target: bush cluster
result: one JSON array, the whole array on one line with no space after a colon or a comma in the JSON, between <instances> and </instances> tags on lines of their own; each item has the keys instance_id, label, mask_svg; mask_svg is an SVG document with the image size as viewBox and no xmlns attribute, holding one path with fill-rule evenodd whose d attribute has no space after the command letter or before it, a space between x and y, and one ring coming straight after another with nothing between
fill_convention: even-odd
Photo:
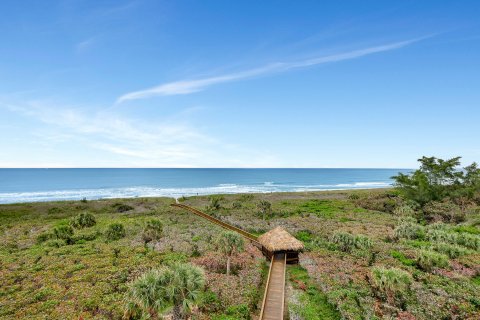
<instances>
[{"instance_id":1,"label":"bush cluster","mask_svg":"<svg viewBox=\"0 0 480 320\"><path fill-rule=\"evenodd\" d=\"M442 202L436 201L431 201L425 205L423 209L424 217L427 221L432 222L436 222L440 221L445 222L457 223L461 222L465 220L465 213L461 210L459 206L451 202L447 201Z\"/></svg>"},{"instance_id":2,"label":"bush cluster","mask_svg":"<svg viewBox=\"0 0 480 320\"><path fill-rule=\"evenodd\" d=\"M458 245L440 242L433 244L431 248L436 251L443 254L446 254L448 257L453 259L458 257L469 253L469 250L463 247Z\"/></svg>"},{"instance_id":3,"label":"bush cluster","mask_svg":"<svg viewBox=\"0 0 480 320\"><path fill-rule=\"evenodd\" d=\"M94 226L96 224L96 220L94 215L88 212L83 212L72 218L70 222L70 225L75 228L78 229L86 228Z\"/></svg>"},{"instance_id":4,"label":"bush cluster","mask_svg":"<svg viewBox=\"0 0 480 320\"><path fill-rule=\"evenodd\" d=\"M357 199L353 199L356 205L365 209L379 211L388 213L392 213L396 207L399 207L403 200L396 194L392 192L385 192L383 193L378 193L370 194L367 196L360 197Z\"/></svg>"},{"instance_id":5,"label":"bush cluster","mask_svg":"<svg viewBox=\"0 0 480 320\"><path fill-rule=\"evenodd\" d=\"M401 223L394 229L394 235L396 239L401 239L401 238L413 240L416 239L423 239L425 236L425 228L422 226L416 223L409 221L405 221Z\"/></svg>"},{"instance_id":6,"label":"bush cluster","mask_svg":"<svg viewBox=\"0 0 480 320\"><path fill-rule=\"evenodd\" d=\"M121 213L133 210L134 208L132 206L125 204L120 203L116 203L111 206L117 211L115 212Z\"/></svg>"},{"instance_id":7,"label":"bush cluster","mask_svg":"<svg viewBox=\"0 0 480 320\"><path fill-rule=\"evenodd\" d=\"M417 265L422 269L425 271L431 271L434 267L443 268L448 267L449 263L448 257L444 254L439 253L426 250L421 250L417 258Z\"/></svg>"},{"instance_id":8,"label":"bush cluster","mask_svg":"<svg viewBox=\"0 0 480 320\"><path fill-rule=\"evenodd\" d=\"M389 303L396 304L400 303L408 293L411 283L411 277L409 273L403 270L395 268L374 267L371 271L371 282L372 286L375 291L376 295L383 299L387 300Z\"/></svg>"},{"instance_id":9,"label":"bush cluster","mask_svg":"<svg viewBox=\"0 0 480 320\"><path fill-rule=\"evenodd\" d=\"M355 249L365 250L371 248L373 244L372 240L367 237L363 235L354 235L349 233L341 232L337 232L331 237L331 241L336 244L341 251L347 252L351 252Z\"/></svg>"},{"instance_id":10,"label":"bush cluster","mask_svg":"<svg viewBox=\"0 0 480 320\"><path fill-rule=\"evenodd\" d=\"M67 225L63 225L56 227L53 229L53 233L57 239L65 240L69 240L73 236L74 232L73 228L71 226Z\"/></svg>"},{"instance_id":11,"label":"bush cluster","mask_svg":"<svg viewBox=\"0 0 480 320\"><path fill-rule=\"evenodd\" d=\"M162 235L163 231L163 225L161 221L157 219L152 219L147 221L142 234L142 238L145 244L146 244L152 241L156 241L160 239Z\"/></svg>"},{"instance_id":12,"label":"bush cluster","mask_svg":"<svg viewBox=\"0 0 480 320\"><path fill-rule=\"evenodd\" d=\"M113 223L108 226L106 231L105 232L105 236L108 241L113 241L118 240L126 236L126 232L124 227L123 224L119 223Z\"/></svg>"},{"instance_id":13,"label":"bush cluster","mask_svg":"<svg viewBox=\"0 0 480 320\"><path fill-rule=\"evenodd\" d=\"M460 245L470 249L476 250L480 250L480 236L474 234L462 233L450 232L440 229L430 229L426 234L426 238L431 241L437 242L441 242Z\"/></svg>"},{"instance_id":14,"label":"bush cluster","mask_svg":"<svg viewBox=\"0 0 480 320\"><path fill-rule=\"evenodd\" d=\"M406 204L402 204L402 205L395 207L393 211L393 214L400 217L410 216L414 216L416 212L415 211L410 205Z\"/></svg>"}]
</instances>

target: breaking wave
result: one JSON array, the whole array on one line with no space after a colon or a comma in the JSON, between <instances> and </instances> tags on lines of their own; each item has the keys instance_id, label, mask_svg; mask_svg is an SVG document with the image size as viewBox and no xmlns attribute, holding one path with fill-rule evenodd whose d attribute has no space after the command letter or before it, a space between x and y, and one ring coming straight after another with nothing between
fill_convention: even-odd
<instances>
[{"instance_id":1,"label":"breaking wave","mask_svg":"<svg viewBox=\"0 0 480 320\"><path fill-rule=\"evenodd\" d=\"M169 197L178 198L184 196L219 194L254 193L289 192L297 192L331 190L365 189L390 187L392 183L386 182L362 182L335 184L295 185L291 184L276 184L273 182L264 182L263 184L251 185L229 184L219 184L215 186L207 187L177 188L162 188L138 186L119 188L74 189L70 190L43 191L33 192L22 192L0 193L0 203L40 202L45 201L78 200L85 198L91 200L100 199L123 198L146 197Z\"/></svg>"}]
</instances>

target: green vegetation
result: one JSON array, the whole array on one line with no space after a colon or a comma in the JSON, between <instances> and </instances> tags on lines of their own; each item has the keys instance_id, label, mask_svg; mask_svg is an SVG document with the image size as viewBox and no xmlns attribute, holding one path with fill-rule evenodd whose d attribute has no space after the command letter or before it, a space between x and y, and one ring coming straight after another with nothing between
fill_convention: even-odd
<instances>
[{"instance_id":1,"label":"green vegetation","mask_svg":"<svg viewBox=\"0 0 480 320\"><path fill-rule=\"evenodd\" d=\"M105 236L108 241L113 241L118 240L125 237L126 236L126 232L123 224L119 223L114 223L110 224L105 232Z\"/></svg>"},{"instance_id":2,"label":"green vegetation","mask_svg":"<svg viewBox=\"0 0 480 320\"><path fill-rule=\"evenodd\" d=\"M231 257L236 253L244 251L244 241L242 237L238 233L230 231L225 231L221 233L216 242L218 248L225 256L227 261L226 264L226 274L230 276Z\"/></svg>"},{"instance_id":3,"label":"green vegetation","mask_svg":"<svg viewBox=\"0 0 480 320\"><path fill-rule=\"evenodd\" d=\"M407 258L404 253L394 250L391 252L391 256L394 258L395 258L400 261L403 265L408 266L414 266L416 265L416 261L413 259Z\"/></svg>"},{"instance_id":4,"label":"green vegetation","mask_svg":"<svg viewBox=\"0 0 480 320\"><path fill-rule=\"evenodd\" d=\"M433 244L431 248L436 251L440 253L446 254L448 257L453 259L469 253L469 250L463 247L458 245L440 242Z\"/></svg>"},{"instance_id":5,"label":"green vegetation","mask_svg":"<svg viewBox=\"0 0 480 320\"><path fill-rule=\"evenodd\" d=\"M172 315L174 320L179 320L186 319L194 306L198 303L200 295L205 285L205 276L203 270L198 267L187 264L176 264L171 267L166 267L161 269L148 271L142 275L130 285L126 297L126 302L124 318L131 319L150 317L156 318L163 311L169 307L173 307Z\"/></svg>"},{"instance_id":6,"label":"green vegetation","mask_svg":"<svg viewBox=\"0 0 480 320\"><path fill-rule=\"evenodd\" d=\"M352 252L356 249L363 250L371 248L373 244L372 240L367 237L363 235L354 235L349 233L339 232L333 235L331 241L337 245L341 251L348 252Z\"/></svg>"},{"instance_id":7,"label":"green vegetation","mask_svg":"<svg viewBox=\"0 0 480 320\"><path fill-rule=\"evenodd\" d=\"M417 263L419 267L426 271L432 271L434 267L443 268L447 267L449 263L448 262L448 258L446 255L426 250L421 250L417 258Z\"/></svg>"},{"instance_id":8,"label":"green vegetation","mask_svg":"<svg viewBox=\"0 0 480 320\"><path fill-rule=\"evenodd\" d=\"M87 212L83 212L72 218L72 219L70 223L72 227L76 228L77 229L81 229L91 227L95 225L96 224L96 220L93 214Z\"/></svg>"},{"instance_id":9,"label":"green vegetation","mask_svg":"<svg viewBox=\"0 0 480 320\"><path fill-rule=\"evenodd\" d=\"M112 208L114 208L116 212L121 213L127 212L132 210L135 209L131 206L126 204L120 203L116 203L112 205Z\"/></svg>"},{"instance_id":10,"label":"green vegetation","mask_svg":"<svg viewBox=\"0 0 480 320\"><path fill-rule=\"evenodd\" d=\"M422 226L416 223L409 221L405 221L400 224L394 229L394 236L398 239L404 238L405 239L424 239L425 235L425 228Z\"/></svg>"},{"instance_id":11,"label":"green vegetation","mask_svg":"<svg viewBox=\"0 0 480 320\"><path fill-rule=\"evenodd\" d=\"M272 211L271 207L271 203L265 200L262 200L257 203L257 208L262 216L263 220L267 219L265 218L269 216L270 216Z\"/></svg>"},{"instance_id":12,"label":"green vegetation","mask_svg":"<svg viewBox=\"0 0 480 320\"><path fill-rule=\"evenodd\" d=\"M220 196L220 209L213 212L220 219L258 235L280 225L305 243L307 249L301 257L303 267L288 266L287 286L292 289L286 299L291 313L303 319L477 319L480 313L478 294L480 290L480 196L456 193L461 187L448 188L448 196L421 204L412 199L403 190L369 190L230 195ZM243 252L232 253L230 260L230 275L226 275L226 253L219 250L216 240L223 229L184 211L169 206L175 200L165 198L127 199L0 205L0 319L64 319L66 314L77 319L121 319L126 305L135 301L128 299L132 285L151 270L172 270L176 264L194 265L204 270L206 287L199 290L192 309L183 313L195 319L246 319L258 317L263 285L268 269L260 251L249 243L245 243ZM199 209L214 205L210 196L180 198L183 203ZM172 316L174 301L167 298L159 309L152 309L160 318ZM270 203L270 210L263 214L257 206L261 200ZM130 309L131 315L144 313L145 305L139 304ZM88 222L92 216L96 224Z\"/></svg>"},{"instance_id":13,"label":"green vegetation","mask_svg":"<svg viewBox=\"0 0 480 320\"><path fill-rule=\"evenodd\" d=\"M456 157L451 159L445 160L432 157L423 157L418 160L421 164L420 169L408 175L400 173L399 175L394 177L398 189L405 198L416 202L423 207L432 201L441 201L445 199L455 200L468 199L474 199L480 190L480 170L475 162L459 171L460 161L461 157ZM449 208L448 211L453 210Z\"/></svg>"},{"instance_id":14,"label":"green vegetation","mask_svg":"<svg viewBox=\"0 0 480 320\"><path fill-rule=\"evenodd\" d=\"M158 241L162 236L163 232L163 225L161 221L157 219L151 219L147 221L142 234L142 238L143 240L145 245L150 242L154 241Z\"/></svg>"},{"instance_id":15,"label":"green vegetation","mask_svg":"<svg viewBox=\"0 0 480 320\"><path fill-rule=\"evenodd\" d=\"M409 291L411 283L411 277L409 273L400 269L394 268L374 267L371 272L372 280L372 285L374 289L376 294L387 301L393 304L402 304L405 298Z\"/></svg>"},{"instance_id":16,"label":"green vegetation","mask_svg":"<svg viewBox=\"0 0 480 320\"><path fill-rule=\"evenodd\" d=\"M307 271L303 268L299 266L291 266L287 269L289 280L298 293L297 303L293 302L289 308L291 309L290 313L294 313L303 319L316 320L325 320L342 319L339 313L332 304L328 302L327 296L318 288L309 276Z\"/></svg>"},{"instance_id":17,"label":"green vegetation","mask_svg":"<svg viewBox=\"0 0 480 320\"><path fill-rule=\"evenodd\" d=\"M209 201L210 201L209 205L206 206L206 210L208 211L212 211L219 210L222 208L222 203L224 199L224 197L219 195L213 195L208 197Z\"/></svg>"}]
</instances>

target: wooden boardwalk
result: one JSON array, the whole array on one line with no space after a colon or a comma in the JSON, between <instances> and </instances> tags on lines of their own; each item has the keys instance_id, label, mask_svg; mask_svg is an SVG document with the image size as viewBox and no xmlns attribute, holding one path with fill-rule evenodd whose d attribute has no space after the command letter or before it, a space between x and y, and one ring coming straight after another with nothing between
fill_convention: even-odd
<instances>
[{"instance_id":1,"label":"wooden boardwalk","mask_svg":"<svg viewBox=\"0 0 480 320\"><path fill-rule=\"evenodd\" d=\"M215 218L199 210L184 204L175 203L170 206L181 208L189 211L220 226L224 228L238 233L248 240L250 240L253 244L259 248L262 248L262 246L257 240L257 236L249 233L241 229Z\"/></svg>"},{"instance_id":2,"label":"wooden boardwalk","mask_svg":"<svg viewBox=\"0 0 480 320\"><path fill-rule=\"evenodd\" d=\"M286 253L276 253L272 258L263 300L262 307L260 314L260 320L282 320L284 316L285 275L286 267ZM184 209L189 211L222 227L229 230L237 232L245 238L251 241L256 246L261 249L264 247L257 241L256 236L236 227L226 223L192 207L183 204L175 203L172 206Z\"/></svg>"},{"instance_id":3,"label":"wooden boardwalk","mask_svg":"<svg viewBox=\"0 0 480 320\"><path fill-rule=\"evenodd\" d=\"M260 320L282 320L284 316L284 307L285 285L286 256L284 253L277 253L272 258L270 269L261 310L260 316Z\"/></svg>"}]
</instances>

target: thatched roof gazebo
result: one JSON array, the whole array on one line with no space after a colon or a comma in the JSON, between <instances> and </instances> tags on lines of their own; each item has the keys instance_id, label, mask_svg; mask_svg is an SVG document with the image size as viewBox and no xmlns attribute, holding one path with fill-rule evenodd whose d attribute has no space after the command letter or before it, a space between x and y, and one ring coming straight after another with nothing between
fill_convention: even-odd
<instances>
[{"instance_id":1,"label":"thatched roof gazebo","mask_svg":"<svg viewBox=\"0 0 480 320\"><path fill-rule=\"evenodd\" d=\"M304 244L289 233L285 229L281 227L277 227L273 229L258 237L258 241L262 246L262 252L268 259L272 258L273 254L278 253L287 253L287 263L298 263L298 253L304 250Z\"/></svg>"}]
</instances>

